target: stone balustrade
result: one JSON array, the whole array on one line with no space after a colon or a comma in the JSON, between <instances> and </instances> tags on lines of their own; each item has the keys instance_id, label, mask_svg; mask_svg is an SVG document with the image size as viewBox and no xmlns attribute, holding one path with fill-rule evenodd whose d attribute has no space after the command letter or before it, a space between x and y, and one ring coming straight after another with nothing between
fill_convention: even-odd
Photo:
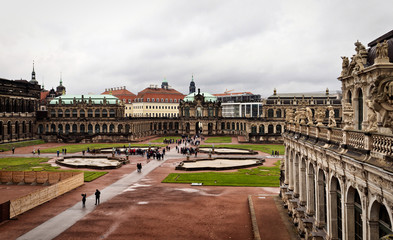
<instances>
[{"instance_id":1,"label":"stone balustrade","mask_svg":"<svg viewBox=\"0 0 393 240\"><path fill-rule=\"evenodd\" d=\"M347 148L359 150L366 153L374 154L380 156L393 156L393 135L382 134L376 133L359 131L355 130L345 130L338 128L331 128L326 126L304 125L291 123L287 123L286 128L286 134L295 133L300 135L300 137L318 139L319 141L323 141L330 144L335 144L343 148Z\"/></svg>"}]
</instances>

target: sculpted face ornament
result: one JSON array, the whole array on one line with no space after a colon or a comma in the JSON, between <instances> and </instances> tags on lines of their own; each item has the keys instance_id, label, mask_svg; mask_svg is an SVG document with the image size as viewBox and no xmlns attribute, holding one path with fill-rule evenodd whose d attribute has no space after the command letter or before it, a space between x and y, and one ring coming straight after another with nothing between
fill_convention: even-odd
<instances>
[{"instance_id":1,"label":"sculpted face ornament","mask_svg":"<svg viewBox=\"0 0 393 240\"><path fill-rule=\"evenodd\" d=\"M393 104L393 81L391 81L387 84L386 84L385 88L385 92L388 98L389 103L392 104Z\"/></svg>"}]
</instances>

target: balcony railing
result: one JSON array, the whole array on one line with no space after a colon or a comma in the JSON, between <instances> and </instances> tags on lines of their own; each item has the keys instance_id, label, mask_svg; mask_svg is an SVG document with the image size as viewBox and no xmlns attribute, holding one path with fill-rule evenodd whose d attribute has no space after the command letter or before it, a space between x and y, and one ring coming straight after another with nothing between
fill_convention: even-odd
<instances>
[{"instance_id":1,"label":"balcony railing","mask_svg":"<svg viewBox=\"0 0 393 240\"><path fill-rule=\"evenodd\" d=\"M393 158L393 135L389 134L382 134L369 132L365 132L354 130L345 130L338 128L332 128L325 126L320 126L310 125L312 126L290 123L286 123L286 133L295 133L299 134L303 137L308 137L316 139L332 144L336 144L340 147L352 149L359 150L364 153L369 153L374 155L383 156L388 156Z\"/></svg>"}]
</instances>

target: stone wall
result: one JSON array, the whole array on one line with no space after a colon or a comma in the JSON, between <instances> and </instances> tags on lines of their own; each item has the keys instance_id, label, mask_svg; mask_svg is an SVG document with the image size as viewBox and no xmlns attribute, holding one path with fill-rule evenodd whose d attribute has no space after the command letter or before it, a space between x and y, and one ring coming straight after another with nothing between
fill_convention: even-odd
<instances>
[{"instance_id":1,"label":"stone wall","mask_svg":"<svg viewBox=\"0 0 393 240\"><path fill-rule=\"evenodd\" d=\"M23 180L26 183L30 182L45 183L49 183L53 185L47 187L36 191L24 196L17 199L11 200L10 209L10 219L33 208L61 195L71 190L84 184L84 174L79 172L23 172L7 172L1 172L1 181L8 182L15 180L19 181L19 182Z\"/></svg>"}]
</instances>

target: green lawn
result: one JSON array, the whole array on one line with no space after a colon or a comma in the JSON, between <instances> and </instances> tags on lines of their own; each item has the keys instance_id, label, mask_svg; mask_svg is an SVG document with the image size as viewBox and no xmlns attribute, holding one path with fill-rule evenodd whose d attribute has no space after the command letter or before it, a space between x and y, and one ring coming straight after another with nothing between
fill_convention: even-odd
<instances>
[{"instance_id":1,"label":"green lawn","mask_svg":"<svg viewBox=\"0 0 393 240\"><path fill-rule=\"evenodd\" d=\"M23 147L35 145L46 143L42 140L33 140L31 141L27 141L11 143L0 144L0 152L3 151L8 151L12 149L12 147L18 148L19 147Z\"/></svg>"},{"instance_id":2,"label":"green lawn","mask_svg":"<svg viewBox=\"0 0 393 240\"><path fill-rule=\"evenodd\" d=\"M87 183L103 175L107 174L107 172L88 171L74 170L59 170L59 167L54 167L47 163L46 163L50 158L16 158L10 157L12 158L0 158L0 170L11 171L67 171L80 172L84 172L84 178Z\"/></svg>"},{"instance_id":3,"label":"green lawn","mask_svg":"<svg viewBox=\"0 0 393 240\"><path fill-rule=\"evenodd\" d=\"M279 187L279 183L280 171L279 167L281 162L279 160L274 167L263 167L263 166L251 169L241 169L236 172L211 172L189 173L171 173L161 182L166 183L203 183L203 185L216 186L239 186L262 187Z\"/></svg>"},{"instance_id":4,"label":"green lawn","mask_svg":"<svg viewBox=\"0 0 393 240\"><path fill-rule=\"evenodd\" d=\"M207 143L231 143L232 141L232 137L210 137L203 142Z\"/></svg>"},{"instance_id":5,"label":"green lawn","mask_svg":"<svg viewBox=\"0 0 393 240\"><path fill-rule=\"evenodd\" d=\"M217 148L235 148L246 149L251 150L264 152L270 154L272 153L272 149L274 151L279 151L280 155L283 155L285 152L285 148L283 145L279 145L259 144L235 144L229 145L219 145L214 147ZM202 145L199 147L212 147L212 145Z\"/></svg>"},{"instance_id":6,"label":"green lawn","mask_svg":"<svg viewBox=\"0 0 393 240\"><path fill-rule=\"evenodd\" d=\"M41 153L56 153L57 150L59 150L61 154L62 150L62 149L66 148L67 149L67 153L73 153L80 152L84 150L87 150L87 148L94 149L108 148L117 147L130 146L127 144L118 144L120 143L114 144L109 143L107 144L98 143L96 144L71 144L58 147L44 149L40 149ZM144 147L149 146L149 144L131 144L131 147ZM150 146L165 146L167 145L159 144L154 144Z\"/></svg>"},{"instance_id":7,"label":"green lawn","mask_svg":"<svg viewBox=\"0 0 393 240\"><path fill-rule=\"evenodd\" d=\"M170 140L168 139L172 139L176 140L181 139L181 136L167 136L165 137L161 137L157 139L150 141L153 143L162 143L165 139Z\"/></svg>"}]
</instances>

